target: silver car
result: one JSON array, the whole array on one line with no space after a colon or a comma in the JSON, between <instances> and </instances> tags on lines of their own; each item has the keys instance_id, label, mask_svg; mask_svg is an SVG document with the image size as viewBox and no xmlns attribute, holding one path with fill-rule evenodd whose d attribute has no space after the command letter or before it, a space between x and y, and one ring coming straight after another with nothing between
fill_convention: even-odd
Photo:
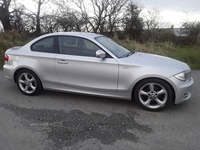
<instances>
[{"instance_id":1,"label":"silver car","mask_svg":"<svg viewBox=\"0 0 200 150\"><path fill-rule=\"evenodd\" d=\"M162 110L171 100L175 104L181 103L187 100L191 97L191 89L194 82L191 76L191 69L187 64L170 58L137 52L132 52L117 44L108 38L101 35L86 33L78 33L72 32L70 33L54 33L41 36L21 47L16 47L8 49L5 53L5 64L3 67L6 78L17 84L18 87L21 92L26 95L33 95L37 94L43 90L50 90L71 92L104 96L129 100L134 100L142 107L148 110Z\"/></svg>"}]
</instances>

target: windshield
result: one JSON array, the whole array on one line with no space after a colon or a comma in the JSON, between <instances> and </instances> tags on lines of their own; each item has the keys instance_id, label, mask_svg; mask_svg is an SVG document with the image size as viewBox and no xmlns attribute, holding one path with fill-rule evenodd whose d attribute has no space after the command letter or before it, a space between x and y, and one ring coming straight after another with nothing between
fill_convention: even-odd
<instances>
[{"instance_id":1,"label":"windshield","mask_svg":"<svg viewBox=\"0 0 200 150\"><path fill-rule=\"evenodd\" d=\"M103 36L95 38L96 40L111 52L117 57L119 58L126 57L129 55L130 51L119 45L110 39Z\"/></svg>"}]
</instances>

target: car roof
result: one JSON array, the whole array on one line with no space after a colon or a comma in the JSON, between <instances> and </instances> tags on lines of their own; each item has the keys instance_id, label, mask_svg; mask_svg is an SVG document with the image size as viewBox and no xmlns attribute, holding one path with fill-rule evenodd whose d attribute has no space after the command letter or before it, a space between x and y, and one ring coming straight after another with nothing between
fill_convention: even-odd
<instances>
[{"instance_id":1,"label":"car roof","mask_svg":"<svg viewBox=\"0 0 200 150\"><path fill-rule=\"evenodd\" d=\"M85 38L94 39L95 37L102 36L94 33L80 32L58 32L56 33L51 33L43 35L46 37L51 36L65 35L72 36L84 37Z\"/></svg>"}]
</instances>

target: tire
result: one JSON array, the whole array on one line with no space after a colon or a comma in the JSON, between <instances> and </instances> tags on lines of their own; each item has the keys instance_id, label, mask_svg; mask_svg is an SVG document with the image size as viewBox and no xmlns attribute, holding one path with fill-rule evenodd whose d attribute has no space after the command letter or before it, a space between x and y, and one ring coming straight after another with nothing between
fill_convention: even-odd
<instances>
[{"instance_id":1,"label":"tire","mask_svg":"<svg viewBox=\"0 0 200 150\"><path fill-rule=\"evenodd\" d=\"M147 79L138 83L134 91L134 98L137 103L143 108L147 110L154 111L158 111L164 109L172 99L173 97L172 89L168 83L160 79Z\"/></svg>"},{"instance_id":2,"label":"tire","mask_svg":"<svg viewBox=\"0 0 200 150\"><path fill-rule=\"evenodd\" d=\"M22 69L24 70L20 70L16 77L16 82L19 89L23 94L31 96L34 95L39 94L42 90L43 89L42 86L41 82L37 75L32 71L27 69Z\"/></svg>"}]
</instances>

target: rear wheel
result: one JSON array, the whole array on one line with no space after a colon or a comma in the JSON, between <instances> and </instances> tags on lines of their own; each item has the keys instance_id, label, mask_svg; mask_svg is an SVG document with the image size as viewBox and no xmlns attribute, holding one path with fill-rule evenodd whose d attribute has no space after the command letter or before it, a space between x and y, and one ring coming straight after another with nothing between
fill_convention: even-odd
<instances>
[{"instance_id":1,"label":"rear wheel","mask_svg":"<svg viewBox=\"0 0 200 150\"><path fill-rule=\"evenodd\" d=\"M143 108L149 110L155 110L153 111L162 110L172 99L172 91L170 86L169 85L169 84L162 80L158 79L147 79L138 83L134 92L134 97L137 103Z\"/></svg>"},{"instance_id":2,"label":"rear wheel","mask_svg":"<svg viewBox=\"0 0 200 150\"><path fill-rule=\"evenodd\" d=\"M17 78L16 79L17 85L21 92L26 95L33 95L37 94L42 91L42 85L40 80L36 74L30 70L26 69L24 69L18 72L20 73L17 74Z\"/></svg>"}]
</instances>

